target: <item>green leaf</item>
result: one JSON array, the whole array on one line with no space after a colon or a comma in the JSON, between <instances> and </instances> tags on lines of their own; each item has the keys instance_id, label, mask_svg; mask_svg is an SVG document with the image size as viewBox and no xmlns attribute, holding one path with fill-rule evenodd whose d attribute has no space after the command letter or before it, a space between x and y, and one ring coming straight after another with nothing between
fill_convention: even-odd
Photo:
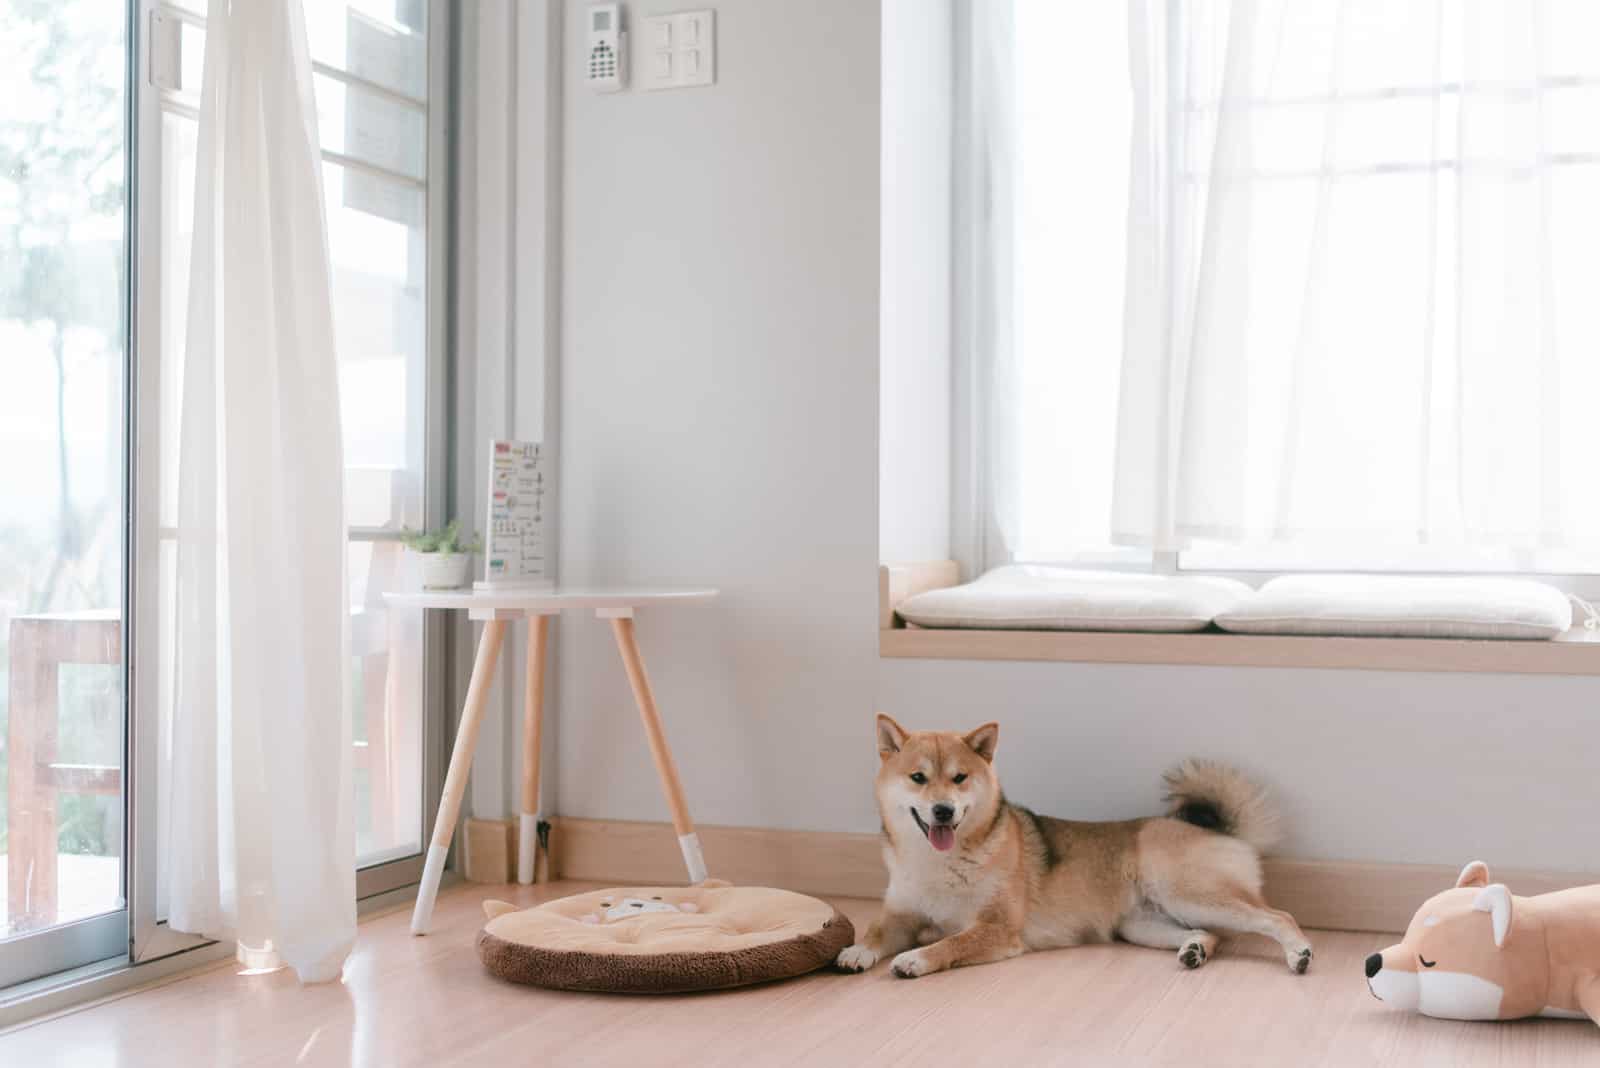
<instances>
[{"instance_id":1,"label":"green leaf","mask_svg":"<svg viewBox=\"0 0 1600 1068\"><path fill-rule=\"evenodd\" d=\"M475 535L470 542L462 540L459 519L452 519L442 530L426 532L413 531L403 527L400 536L402 543L415 552L452 554L466 552L480 552L481 542Z\"/></svg>"}]
</instances>

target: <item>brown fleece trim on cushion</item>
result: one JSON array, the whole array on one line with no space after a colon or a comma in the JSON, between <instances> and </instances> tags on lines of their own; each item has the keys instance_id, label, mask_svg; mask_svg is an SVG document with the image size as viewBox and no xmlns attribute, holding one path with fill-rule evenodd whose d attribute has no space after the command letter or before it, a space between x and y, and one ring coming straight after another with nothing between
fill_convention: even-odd
<instances>
[{"instance_id":1,"label":"brown fleece trim on cushion","mask_svg":"<svg viewBox=\"0 0 1600 1068\"><path fill-rule=\"evenodd\" d=\"M574 950L557 950L509 941L481 929L476 942L481 960L492 974L509 981L565 990L628 993L670 993L722 989L801 975L830 964L841 950L854 942L855 932L852 923L836 909L819 930L782 940L729 951L683 952L626 955Z\"/></svg>"}]
</instances>

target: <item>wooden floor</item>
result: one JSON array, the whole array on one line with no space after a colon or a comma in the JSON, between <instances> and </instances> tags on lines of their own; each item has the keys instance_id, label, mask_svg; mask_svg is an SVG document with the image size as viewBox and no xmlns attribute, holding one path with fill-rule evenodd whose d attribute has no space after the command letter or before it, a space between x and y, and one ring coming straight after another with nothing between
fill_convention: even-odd
<instances>
[{"instance_id":1,"label":"wooden floor","mask_svg":"<svg viewBox=\"0 0 1600 1068\"><path fill-rule=\"evenodd\" d=\"M1276 948L1255 940L1229 945L1199 972L1184 972L1170 953L1117 945L1060 951L908 981L893 979L883 965L861 977L824 972L800 980L725 993L663 997L576 995L511 986L486 975L472 947L486 896L531 903L590 887L569 882L535 889L459 887L440 895L434 934L420 939L408 934L408 911L395 911L366 922L342 983L301 989L290 974L239 975L237 966L224 966L1 1035L0 1065L36 1068L57 1065L523 1065L981 1064L1395 1066L1571 1066L1600 1064L1600 1029L1585 1021L1536 1020L1504 1025L1434 1021L1388 1010L1368 994L1360 967L1365 956L1389 940L1377 935L1312 932L1317 958L1307 977L1290 976ZM874 902L838 902L859 928L871 919Z\"/></svg>"}]
</instances>

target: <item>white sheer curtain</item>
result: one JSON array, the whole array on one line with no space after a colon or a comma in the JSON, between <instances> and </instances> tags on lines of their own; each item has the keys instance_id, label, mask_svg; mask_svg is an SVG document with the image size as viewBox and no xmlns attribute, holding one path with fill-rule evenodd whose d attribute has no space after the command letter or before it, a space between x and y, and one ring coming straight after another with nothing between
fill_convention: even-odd
<instances>
[{"instance_id":1,"label":"white sheer curtain","mask_svg":"<svg viewBox=\"0 0 1600 1068\"><path fill-rule=\"evenodd\" d=\"M300 0L210 0L202 91L190 295L180 437L175 708L171 744L169 922L175 929L237 940L241 959L258 967L287 962L305 982L336 979L355 938L355 857L351 793L348 628L340 414L316 116Z\"/></svg>"},{"instance_id":2,"label":"white sheer curtain","mask_svg":"<svg viewBox=\"0 0 1600 1068\"><path fill-rule=\"evenodd\" d=\"M992 91L987 105L1027 114L1031 97L1063 86L1059 143L1075 147L1116 132L1132 153L1077 152L1076 170L1130 168L1125 195L1108 198L1079 172L1056 183L1062 201L1090 194L1127 219L1125 242L1095 254L1125 281L1122 337L1022 331L1009 362L992 362L983 380L1002 392L979 442L1026 440L1038 396L1070 389L1115 413L1115 423L1074 415L1085 439L1041 469L990 447L987 467L1019 475L1018 498L1062 500L1059 514L989 501L1007 543L981 563L1077 548L1099 540L1169 550L1205 541L1381 547L1592 547L1600 538L1600 495L1584 469L1600 376L1593 340L1600 332L1600 104L1600 6L1563 0L1129 0L1125 36L1095 24L1087 6L1004 0L971 6L976 18L1038 19L1038 9L1066 8L1125 62L1121 84L1098 70L1103 116L1086 119L1070 103L1090 90L1063 69L1038 77L1017 63L1014 105ZM987 163L1016 189L1029 186L1031 129L1012 152ZM1086 463L1111 472L1109 500L1071 469ZM1015 265L1024 264L1036 228L1017 223ZM1084 284L1067 278L1058 289L1063 307L1081 303ZM1101 360L1116 361L1116 385L1105 387Z\"/></svg>"},{"instance_id":3,"label":"white sheer curtain","mask_svg":"<svg viewBox=\"0 0 1600 1068\"><path fill-rule=\"evenodd\" d=\"M952 237L956 300L953 312L953 511L952 550L970 575L1003 557L1016 536L1023 454L1019 423L1011 411L1021 392L1014 344L1015 174L1015 28L1012 3L957 0L956 77L969 87L963 106L955 109L953 195L957 203Z\"/></svg>"}]
</instances>

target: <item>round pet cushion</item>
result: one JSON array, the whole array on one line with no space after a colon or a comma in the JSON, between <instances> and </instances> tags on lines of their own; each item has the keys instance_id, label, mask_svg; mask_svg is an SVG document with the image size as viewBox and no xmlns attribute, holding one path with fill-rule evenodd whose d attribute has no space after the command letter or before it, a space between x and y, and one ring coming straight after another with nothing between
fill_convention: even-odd
<instances>
[{"instance_id":1,"label":"round pet cushion","mask_svg":"<svg viewBox=\"0 0 1600 1068\"><path fill-rule=\"evenodd\" d=\"M851 922L826 902L793 892L761 887L698 886L683 888L616 888L579 894L520 911L504 902L485 902L488 921L476 939L480 957L489 971L502 979L558 989L634 993L665 993L726 988L801 975L826 965L855 940Z\"/></svg>"}]
</instances>

